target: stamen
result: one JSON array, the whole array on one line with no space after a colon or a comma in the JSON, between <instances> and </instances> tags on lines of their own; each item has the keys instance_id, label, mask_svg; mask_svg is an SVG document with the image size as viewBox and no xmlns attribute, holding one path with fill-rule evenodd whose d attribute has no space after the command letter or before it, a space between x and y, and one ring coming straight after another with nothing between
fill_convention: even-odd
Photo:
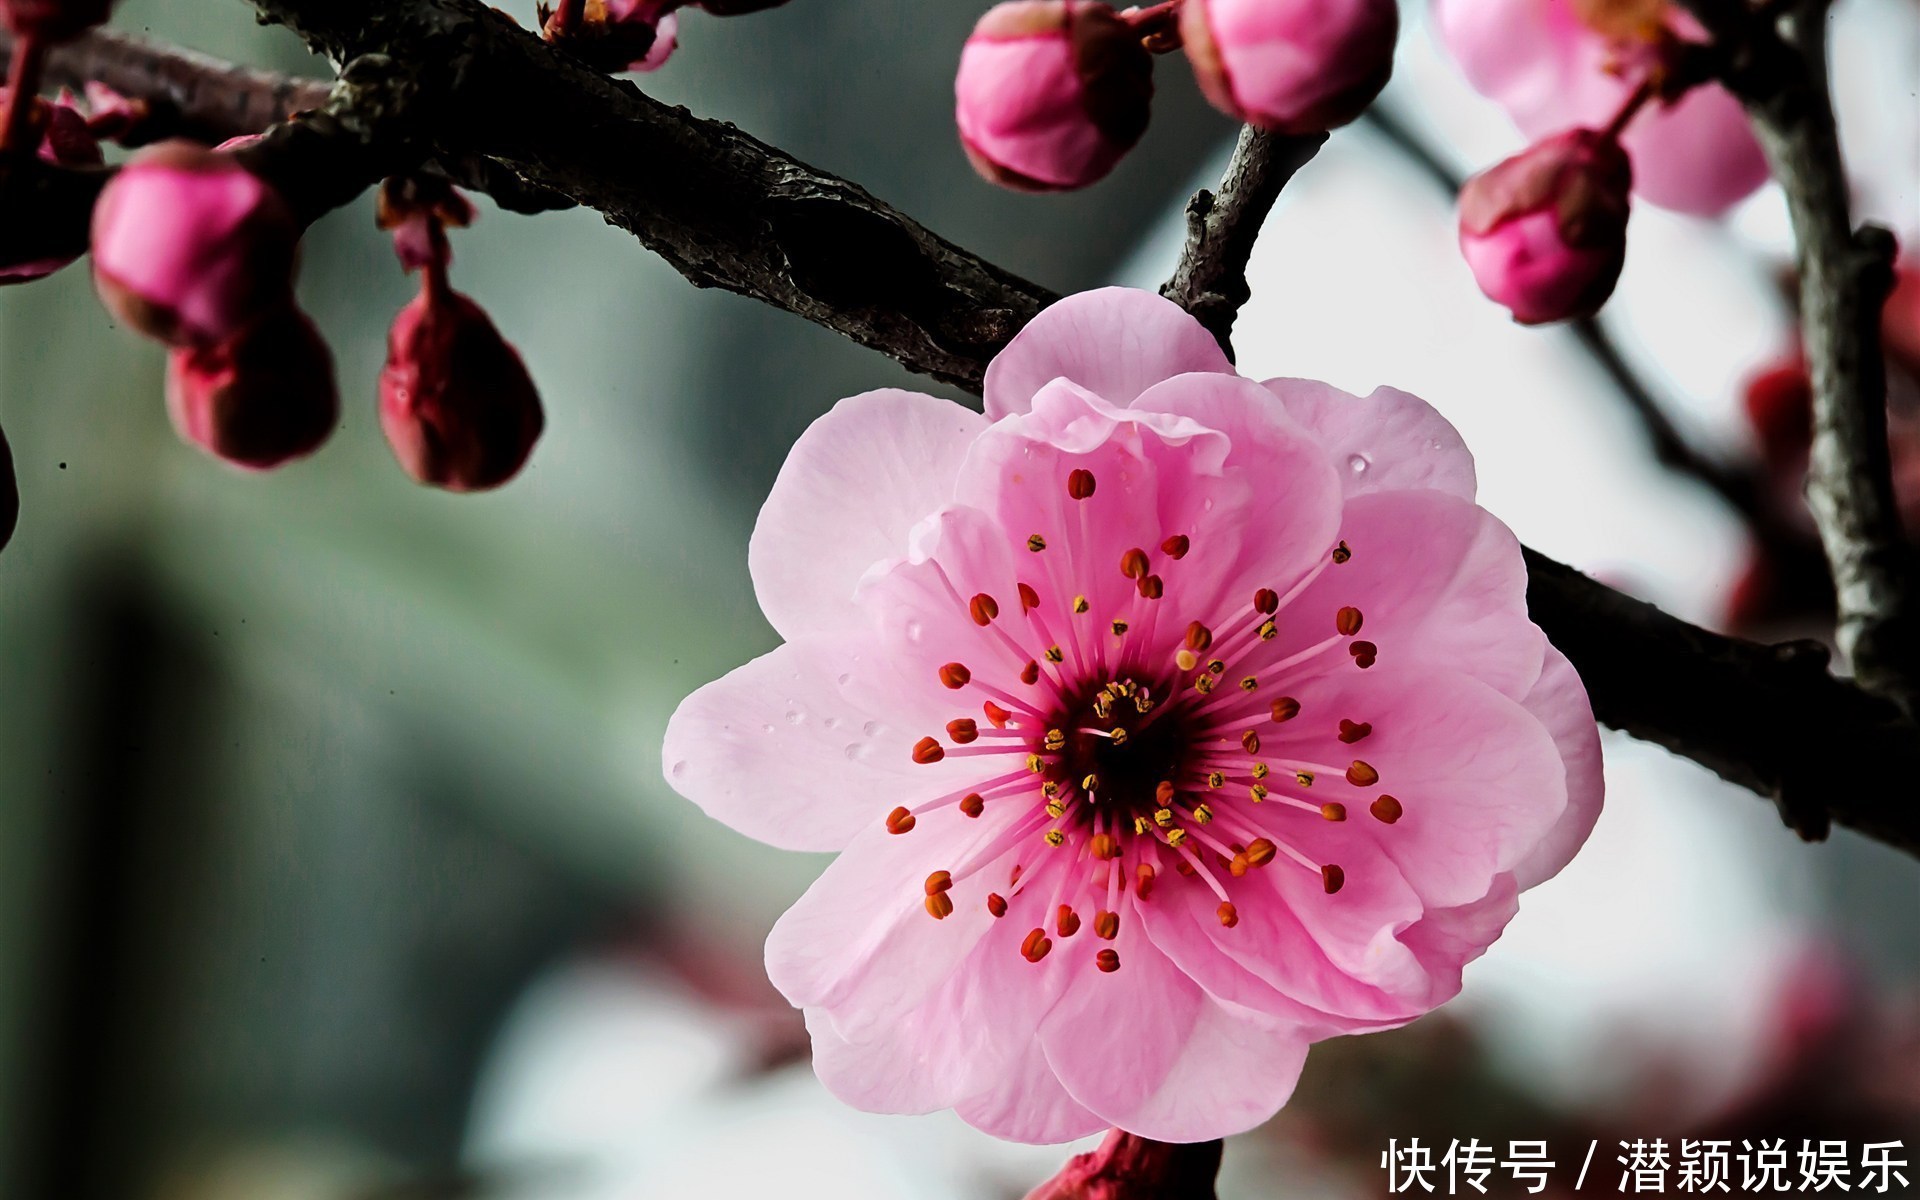
<instances>
[{"instance_id":1,"label":"stamen","mask_svg":"<svg viewBox=\"0 0 1920 1200\"><path fill-rule=\"evenodd\" d=\"M1280 698L1273 701L1270 707L1270 715L1273 722L1282 723L1291 720L1299 714L1301 707L1299 700L1289 696Z\"/></svg>"},{"instance_id":2,"label":"stamen","mask_svg":"<svg viewBox=\"0 0 1920 1200\"><path fill-rule=\"evenodd\" d=\"M1350 560L1352 552L1347 542L1341 540L1335 547L1331 555L1332 562L1336 564L1343 564Z\"/></svg>"},{"instance_id":3,"label":"stamen","mask_svg":"<svg viewBox=\"0 0 1920 1200\"><path fill-rule=\"evenodd\" d=\"M1044 835L1044 839L1049 846L1057 848L1063 845L1066 839L1064 832L1058 829L1051 829Z\"/></svg>"},{"instance_id":4,"label":"stamen","mask_svg":"<svg viewBox=\"0 0 1920 1200\"><path fill-rule=\"evenodd\" d=\"M1244 750L1250 754L1257 754L1260 749L1260 740L1256 731L1249 729L1242 733L1240 742Z\"/></svg>"},{"instance_id":5,"label":"stamen","mask_svg":"<svg viewBox=\"0 0 1920 1200\"><path fill-rule=\"evenodd\" d=\"M1336 629L1344 636L1355 636L1360 630L1363 623L1363 614L1357 607L1346 606L1339 609L1336 614Z\"/></svg>"},{"instance_id":6,"label":"stamen","mask_svg":"<svg viewBox=\"0 0 1920 1200\"><path fill-rule=\"evenodd\" d=\"M1346 772L1347 782L1357 787L1370 787L1378 783L1380 779L1378 771L1366 761L1354 760Z\"/></svg>"},{"instance_id":7,"label":"stamen","mask_svg":"<svg viewBox=\"0 0 1920 1200\"><path fill-rule=\"evenodd\" d=\"M1348 744L1354 744L1366 738L1372 731L1371 723L1361 722L1354 722L1348 719L1342 718L1339 722L1339 741Z\"/></svg>"},{"instance_id":8,"label":"stamen","mask_svg":"<svg viewBox=\"0 0 1920 1200\"><path fill-rule=\"evenodd\" d=\"M1078 595L1073 599L1072 609L1075 614L1084 614L1090 610L1090 603L1086 596L1082 595Z\"/></svg>"},{"instance_id":9,"label":"stamen","mask_svg":"<svg viewBox=\"0 0 1920 1200\"><path fill-rule=\"evenodd\" d=\"M1179 534L1170 537L1163 541L1160 548L1168 557L1176 561L1185 557L1189 550L1191 544L1190 539L1187 535Z\"/></svg>"},{"instance_id":10,"label":"stamen","mask_svg":"<svg viewBox=\"0 0 1920 1200\"><path fill-rule=\"evenodd\" d=\"M972 718L959 718L949 722L946 727L949 739L957 745L967 745L977 740L979 736L977 724Z\"/></svg>"},{"instance_id":11,"label":"stamen","mask_svg":"<svg viewBox=\"0 0 1920 1200\"><path fill-rule=\"evenodd\" d=\"M943 892L929 894L925 897L924 904L926 911L937 920L943 919L954 911L954 906L951 898Z\"/></svg>"},{"instance_id":12,"label":"stamen","mask_svg":"<svg viewBox=\"0 0 1920 1200\"><path fill-rule=\"evenodd\" d=\"M1343 869L1337 865L1328 864L1321 868L1324 891L1329 895L1339 892L1344 885L1345 877Z\"/></svg>"},{"instance_id":13,"label":"stamen","mask_svg":"<svg viewBox=\"0 0 1920 1200\"><path fill-rule=\"evenodd\" d=\"M1170 806L1177 794L1177 788L1171 780L1162 780L1156 785L1155 796L1157 804L1162 807Z\"/></svg>"},{"instance_id":14,"label":"stamen","mask_svg":"<svg viewBox=\"0 0 1920 1200\"><path fill-rule=\"evenodd\" d=\"M1037 591L1028 584L1022 582L1017 584L1017 589L1021 602L1023 613L1039 608L1040 601Z\"/></svg>"},{"instance_id":15,"label":"stamen","mask_svg":"<svg viewBox=\"0 0 1920 1200\"><path fill-rule=\"evenodd\" d=\"M1140 901L1147 901L1154 887L1156 879L1156 869L1151 863L1141 862L1136 866L1136 881L1135 894Z\"/></svg>"},{"instance_id":16,"label":"stamen","mask_svg":"<svg viewBox=\"0 0 1920 1200\"><path fill-rule=\"evenodd\" d=\"M1119 619L1115 619L1111 623L1110 629L1115 636L1124 636L1128 630L1129 626L1127 622Z\"/></svg>"},{"instance_id":17,"label":"stamen","mask_svg":"<svg viewBox=\"0 0 1920 1200\"><path fill-rule=\"evenodd\" d=\"M1382 794L1373 801L1369 808L1370 814L1383 823L1391 825L1399 820L1403 813L1403 806L1397 798L1389 794Z\"/></svg>"},{"instance_id":18,"label":"stamen","mask_svg":"<svg viewBox=\"0 0 1920 1200\"><path fill-rule=\"evenodd\" d=\"M1272 589L1263 587L1256 591L1253 601L1253 606L1256 611L1264 615L1271 615L1277 611L1279 600L1278 593Z\"/></svg>"},{"instance_id":19,"label":"stamen","mask_svg":"<svg viewBox=\"0 0 1920 1200\"><path fill-rule=\"evenodd\" d=\"M986 899L986 906L991 915L997 919L1005 916L1008 906L1006 898L997 893L990 893Z\"/></svg>"},{"instance_id":20,"label":"stamen","mask_svg":"<svg viewBox=\"0 0 1920 1200\"><path fill-rule=\"evenodd\" d=\"M1047 546L1045 539L1039 534L1030 535L1027 541L1027 547L1031 552L1038 553L1044 551Z\"/></svg>"},{"instance_id":21,"label":"stamen","mask_svg":"<svg viewBox=\"0 0 1920 1200\"><path fill-rule=\"evenodd\" d=\"M1067 487L1069 496L1076 500L1086 500L1094 494L1096 489L1096 481L1092 472L1083 468L1076 468L1069 473Z\"/></svg>"},{"instance_id":22,"label":"stamen","mask_svg":"<svg viewBox=\"0 0 1920 1200\"><path fill-rule=\"evenodd\" d=\"M1185 829L1176 827L1170 830L1167 835L1167 844L1176 849L1180 849L1189 841L1190 835Z\"/></svg>"},{"instance_id":23,"label":"stamen","mask_svg":"<svg viewBox=\"0 0 1920 1200\"><path fill-rule=\"evenodd\" d=\"M985 627L998 617L999 611L997 600L985 593L978 593L969 602L969 610L972 618L977 625Z\"/></svg>"},{"instance_id":24,"label":"stamen","mask_svg":"<svg viewBox=\"0 0 1920 1200\"><path fill-rule=\"evenodd\" d=\"M1064 654L1060 646L1056 645L1049 646L1044 653L1044 657L1051 663L1058 664L1064 662Z\"/></svg>"},{"instance_id":25,"label":"stamen","mask_svg":"<svg viewBox=\"0 0 1920 1200\"><path fill-rule=\"evenodd\" d=\"M954 662L945 664L939 670L939 677L944 686L951 690L958 690L966 686L971 681L971 671L961 663Z\"/></svg>"},{"instance_id":26,"label":"stamen","mask_svg":"<svg viewBox=\"0 0 1920 1200\"><path fill-rule=\"evenodd\" d=\"M1005 729L1012 717L1012 713L991 701L983 702L983 713L997 729Z\"/></svg>"},{"instance_id":27,"label":"stamen","mask_svg":"<svg viewBox=\"0 0 1920 1200\"><path fill-rule=\"evenodd\" d=\"M949 890L952 885L952 877L951 872L945 869L940 869L929 874L925 881L924 886L925 893L930 896Z\"/></svg>"},{"instance_id":28,"label":"stamen","mask_svg":"<svg viewBox=\"0 0 1920 1200\"><path fill-rule=\"evenodd\" d=\"M1154 811L1152 818L1154 823L1162 828L1167 828L1172 826L1174 819L1174 812L1169 808L1161 808Z\"/></svg>"},{"instance_id":29,"label":"stamen","mask_svg":"<svg viewBox=\"0 0 1920 1200\"><path fill-rule=\"evenodd\" d=\"M1252 779L1256 781L1264 780L1270 774L1270 768L1268 764L1264 762L1255 762L1252 767L1251 774Z\"/></svg>"},{"instance_id":30,"label":"stamen","mask_svg":"<svg viewBox=\"0 0 1920 1200\"><path fill-rule=\"evenodd\" d=\"M1202 803L1192 809L1193 817L1197 823L1204 825L1212 821L1214 816L1213 811L1209 805Z\"/></svg>"},{"instance_id":31,"label":"stamen","mask_svg":"<svg viewBox=\"0 0 1920 1200\"><path fill-rule=\"evenodd\" d=\"M918 764L925 765L941 761L945 756L945 751L933 737L927 736L915 743L912 752L913 761Z\"/></svg>"},{"instance_id":32,"label":"stamen","mask_svg":"<svg viewBox=\"0 0 1920 1200\"><path fill-rule=\"evenodd\" d=\"M1120 854L1120 849L1118 841L1113 835L1103 832L1095 835L1091 840L1091 852L1094 858L1103 861L1108 861L1118 858Z\"/></svg>"},{"instance_id":33,"label":"stamen","mask_svg":"<svg viewBox=\"0 0 1920 1200\"><path fill-rule=\"evenodd\" d=\"M1277 625L1274 620L1270 619L1263 622L1257 629L1257 635L1262 642L1272 641L1277 635Z\"/></svg>"},{"instance_id":34,"label":"stamen","mask_svg":"<svg viewBox=\"0 0 1920 1200\"><path fill-rule=\"evenodd\" d=\"M1189 624L1185 634L1184 641L1187 648L1197 653L1204 652L1211 647L1213 639L1212 631L1199 621L1194 621Z\"/></svg>"},{"instance_id":35,"label":"stamen","mask_svg":"<svg viewBox=\"0 0 1920 1200\"><path fill-rule=\"evenodd\" d=\"M1196 655L1190 650L1183 648L1176 652L1175 658L1176 666L1183 672L1191 671L1197 666L1199 661Z\"/></svg>"},{"instance_id":36,"label":"stamen","mask_svg":"<svg viewBox=\"0 0 1920 1200\"><path fill-rule=\"evenodd\" d=\"M1138 581L1146 577L1150 570L1150 562L1144 550L1137 548L1131 548L1123 553L1120 562L1120 570L1124 577Z\"/></svg>"},{"instance_id":37,"label":"stamen","mask_svg":"<svg viewBox=\"0 0 1920 1200\"><path fill-rule=\"evenodd\" d=\"M1034 774L1040 774L1045 770L1046 762L1039 753L1029 753L1026 759L1027 769Z\"/></svg>"},{"instance_id":38,"label":"stamen","mask_svg":"<svg viewBox=\"0 0 1920 1200\"><path fill-rule=\"evenodd\" d=\"M1370 641L1354 641L1348 647L1349 653L1354 659L1357 666L1363 669L1371 667L1377 659L1378 647Z\"/></svg>"},{"instance_id":39,"label":"stamen","mask_svg":"<svg viewBox=\"0 0 1920 1200\"><path fill-rule=\"evenodd\" d=\"M1069 905L1061 904L1057 910L1056 921L1056 934L1063 939L1074 935L1081 928L1081 920L1077 914Z\"/></svg>"},{"instance_id":40,"label":"stamen","mask_svg":"<svg viewBox=\"0 0 1920 1200\"><path fill-rule=\"evenodd\" d=\"M1298 785L1304 787L1310 787L1314 784L1315 777L1312 772L1304 770L1295 771L1295 780Z\"/></svg>"},{"instance_id":41,"label":"stamen","mask_svg":"<svg viewBox=\"0 0 1920 1200\"><path fill-rule=\"evenodd\" d=\"M1249 865L1256 868L1269 864L1277 854L1276 844L1270 839L1261 836L1249 843L1245 852Z\"/></svg>"},{"instance_id":42,"label":"stamen","mask_svg":"<svg viewBox=\"0 0 1920 1200\"><path fill-rule=\"evenodd\" d=\"M1221 925L1227 928L1232 928L1236 926L1239 920L1236 907L1229 901L1222 901L1217 910L1217 916Z\"/></svg>"},{"instance_id":43,"label":"stamen","mask_svg":"<svg viewBox=\"0 0 1920 1200\"><path fill-rule=\"evenodd\" d=\"M969 818L977 818L984 812L984 798L978 793L969 793L959 804L960 811Z\"/></svg>"},{"instance_id":44,"label":"stamen","mask_svg":"<svg viewBox=\"0 0 1920 1200\"><path fill-rule=\"evenodd\" d=\"M1150 600L1157 600L1163 597L1164 591L1163 580L1156 574L1149 574L1138 580L1136 584L1136 590L1142 598Z\"/></svg>"},{"instance_id":45,"label":"stamen","mask_svg":"<svg viewBox=\"0 0 1920 1200\"><path fill-rule=\"evenodd\" d=\"M1214 689L1217 682L1216 677L1211 674L1203 674L1194 681L1194 689L1202 695L1209 695Z\"/></svg>"},{"instance_id":46,"label":"stamen","mask_svg":"<svg viewBox=\"0 0 1920 1200\"><path fill-rule=\"evenodd\" d=\"M917 822L911 811L902 805L893 809L886 819L885 825L889 833L897 835L906 833L912 830Z\"/></svg>"},{"instance_id":47,"label":"stamen","mask_svg":"<svg viewBox=\"0 0 1920 1200\"><path fill-rule=\"evenodd\" d=\"M1239 685L1243 691L1251 693L1257 690L1258 684L1256 676L1249 675L1241 679Z\"/></svg>"},{"instance_id":48,"label":"stamen","mask_svg":"<svg viewBox=\"0 0 1920 1200\"><path fill-rule=\"evenodd\" d=\"M1103 910L1097 912L1093 925L1095 936L1104 940L1113 940L1117 935L1119 924L1119 917L1116 912Z\"/></svg>"},{"instance_id":49,"label":"stamen","mask_svg":"<svg viewBox=\"0 0 1920 1200\"><path fill-rule=\"evenodd\" d=\"M1097 968L1104 973L1116 973L1120 966L1120 959L1116 950L1109 948L1105 948L1098 952L1095 959Z\"/></svg>"},{"instance_id":50,"label":"stamen","mask_svg":"<svg viewBox=\"0 0 1920 1200\"><path fill-rule=\"evenodd\" d=\"M1043 959L1051 948L1052 942L1046 937L1044 929L1035 927L1022 942L1021 953L1029 963L1037 963Z\"/></svg>"},{"instance_id":51,"label":"stamen","mask_svg":"<svg viewBox=\"0 0 1920 1200\"><path fill-rule=\"evenodd\" d=\"M1337 802L1329 802L1320 806L1320 814L1326 820L1332 822L1344 822L1347 818L1347 811L1345 805Z\"/></svg>"},{"instance_id":52,"label":"stamen","mask_svg":"<svg viewBox=\"0 0 1920 1200\"><path fill-rule=\"evenodd\" d=\"M1217 770L1209 773L1206 779L1207 786L1212 789L1217 789L1223 785L1225 781L1225 776L1223 772Z\"/></svg>"},{"instance_id":53,"label":"stamen","mask_svg":"<svg viewBox=\"0 0 1920 1200\"><path fill-rule=\"evenodd\" d=\"M1021 670L1019 677L1022 683L1030 686L1038 684L1040 676L1040 669L1037 661L1029 660Z\"/></svg>"}]
</instances>

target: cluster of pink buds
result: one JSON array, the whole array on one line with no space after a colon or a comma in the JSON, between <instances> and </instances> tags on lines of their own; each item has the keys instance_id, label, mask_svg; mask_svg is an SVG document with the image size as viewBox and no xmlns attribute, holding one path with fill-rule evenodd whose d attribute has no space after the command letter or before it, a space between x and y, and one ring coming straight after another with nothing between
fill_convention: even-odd
<instances>
[{"instance_id":1,"label":"cluster of pink buds","mask_svg":"<svg viewBox=\"0 0 1920 1200\"><path fill-rule=\"evenodd\" d=\"M545 425L539 395L517 351L505 341L479 304L448 286L447 271L452 258L444 229L470 223L473 208L451 188L421 179L389 180L381 193L380 224L393 232L396 252L405 269L421 273L422 291L397 315L389 334L389 355L380 379L380 421L386 438L401 466L418 481L458 492L485 490L504 484L521 470Z\"/></svg>"},{"instance_id":2,"label":"cluster of pink buds","mask_svg":"<svg viewBox=\"0 0 1920 1200\"><path fill-rule=\"evenodd\" d=\"M601 70L647 72L663 66L678 43L678 9L692 7L720 16L733 16L775 7L786 0L559 0L555 6L539 5L536 14L544 37Z\"/></svg>"},{"instance_id":3,"label":"cluster of pink buds","mask_svg":"<svg viewBox=\"0 0 1920 1200\"><path fill-rule=\"evenodd\" d=\"M1238 119L1281 133L1311 133L1333 128L1356 118L1383 88L1391 71L1399 15L1393 0L1167 0L1154 6L1117 11L1099 0L1007 0L982 16L962 52L956 79L956 121L963 146L979 173L993 182L1019 190L1048 191L1081 188L1105 176L1137 142L1148 124L1153 93L1153 54L1184 48L1200 87L1215 106Z\"/></svg>"}]
</instances>

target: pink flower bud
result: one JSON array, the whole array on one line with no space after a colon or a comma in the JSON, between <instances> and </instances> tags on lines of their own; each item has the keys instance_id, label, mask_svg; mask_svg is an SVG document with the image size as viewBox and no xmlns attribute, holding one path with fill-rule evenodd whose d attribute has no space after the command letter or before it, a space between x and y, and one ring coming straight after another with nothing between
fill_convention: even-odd
<instances>
[{"instance_id":1,"label":"pink flower bud","mask_svg":"<svg viewBox=\"0 0 1920 1200\"><path fill-rule=\"evenodd\" d=\"M261 471L313 452L324 442L338 420L338 401L331 353L309 318L289 304L229 341L207 347L179 348L170 353L166 384L167 409L181 437L236 465Z\"/></svg>"},{"instance_id":2,"label":"pink flower bud","mask_svg":"<svg viewBox=\"0 0 1920 1200\"><path fill-rule=\"evenodd\" d=\"M0 430L0 549L4 549L9 542L16 528L19 514L19 497L14 467L9 445L3 430Z\"/></svg>"},{"instance_id":3,"label":"pink flower bud","mask_svg":"<svg viewBox=\"0 0 1920 1200\"><path fill-rule=\"evenodd\" d=\"M463 294L430 285L401 311L390 330L388 359L380 380L380 419L386 437L402 467L418 481L459 492L486 490L507 482L521 470L545 424L538 393L518 353L503 339L482 309Z\"/></svg>"},{"instance_id":4,"label":"pink flower bud","mask_svg":"<svg viewBox=\"0 0 1920 1200\"><path fill-rule=\"evenodd\" d=\"M98 166L104 161L98 141L89 130L87 121L64 96L54 103L34 98L35 118L43 134L37 154L41 160L55 166L72 167ZM0 263L0 285L28 282L42 278L71 263L75 256L65 255ZM4 103L6 89L0 88L0 103Z\"/></svg>"},{"instance_id":5,"label":"pink flower bud","mask_svg":"<svg viewBox=\"0 0 1920 1200\"><path fill-rule=\"evenodd\" d=\"M643 72L657 69L667 61L677 42L677 17L674 12L683 0L584 0L577 22L569 23L558 9L548 14L543 7L542 26L548 41L563 43L570 52L602 70Z\"/></svg>"},{"instance_id":6,"label":"pink flower bud","mask_svg":"<svg viewBox=\"0 0 1920 1200\"><path fill-rule=\"evenodd\" d=\"M1590 316L1606 301L1617 281L1624 262L1632 171L1627 157L1615 140L1591 130L1574 129L1546 139L1468 181L1460 195L1460 243L1465 258L1484 294L1511 310L1517 322L1530 325Z\"/></svg>"},{"instance_id":7,"label":"pink flower bud","mask_svg":"<svg viewBox=\"0 0 1920 1200\"><path fill-rule=\"evenodd\" d=\"M1201 88L1216 107L1241 120L1286 134L1326 131L1354 120L1383 89L1391 73L1399 20L1395 0L1185 0L1179 21L1182 41Z\"/></svg>"},{"instance_id":8,"label":"pink flower bud","mask_svg":"<svg viewBox=\"0 0 1920 1200\"><path fill-rule=\"evenodd\" d=\"M1215 1195L1214 1181L1221 1161L1221 1145L1217 1141L1192 1144L1167 1144L1115 1130L1095 1150L1074 1156L1056 1176L1029 1193L1027 1200L1208 1200Z\"/></svg>"},{"instance_id":9,"label":"pink flower bud","mask_svg":"<svg viewBox=\"0 0 1920 1200\"><path fill-rule=\"evenodd\" d=\"M109 14L110 0L0 0L0 16L16 35L37 38L52 42L68 41L89 29L105 22Z\"/></svg>"},{"instance_id":10,"label":"pink flower bud","mask_svg":"<svg viewBox=\"0 0 1920 1200\"><path fill-rule=\"evenodd\" d=\"M1107 6L1090 0L1008 0L983 15L962 52L956 80L956 119L962 144L976 169L988 180L1018 190L1044 191L1081 188L1105 176L1138 140L1148 123L1152 93L1152 61L1137 32Z\"/></svg>"},{"instance_id":11,"label":"pink flower bud","mask_svg":"<svg viewBox=\"0 0 1920 1200\"><path fill-rule=\"evenodd\" d=\"M233 337L262 313L274 313L289 306L299 226L285 203L272 188L229 156L181 140L153 146L132 158L102 193L95 209L92 228L93 269L98 292L108 309L133 328L174 345L211 345Z\"/></svg>"}]
</instances>

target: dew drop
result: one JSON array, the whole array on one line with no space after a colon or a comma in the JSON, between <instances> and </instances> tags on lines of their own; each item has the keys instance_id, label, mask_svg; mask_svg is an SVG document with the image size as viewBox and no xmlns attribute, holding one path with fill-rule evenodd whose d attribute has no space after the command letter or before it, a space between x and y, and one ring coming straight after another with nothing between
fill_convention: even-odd
<instances>
[{"instance_id":1,"label":"dew drop","mask_svg":"<svg viewBox=\"0 0 1920 1200\"><path fill-rule=\"evenodd\" d=\"M769 734L774 733L776 728L773 724L768 723L763 725L763 731Z\"/></svg>"},{"instance_id":2,"label":"dew drop","mask_svg":"<svg viewBox=\"0 0 1920 1200\"><path fill-rule=\"evenodd\" d=\"M684 759L673 763L669 769L669 774L671 778L678 779L684 777L688 769L689 764Z\"/></svg>"},{"instance_id":3,"label":"dew drop","mask_svg":"<svg viewBox=\"0 0 1920 1200\"><path fill-rule=\"evenodd\" d=\"M859 743L849 743L844 748L843 753L848 760L857 760L865 756L867 752L866 745Z\"/></svg>"},{"instance_id":4,"label":"dew drop","mask_svg":"<svg viewBox=\"0 0 1920 1200\"><path fill-rule=\"evenodd\" d=\"M829 716L823 719L823 724L826 729L837 729L841 723L840 718L833 716Z\"/></svg>"},{"instance_id":5,"label":"dew drop","mask_svg":"<svg viewBox=\"0 0 1920 1200\"><path fill-rule=\"evenodd\" d=\"M1354 476L1363 474L1371 467L1370 459L1364 455L1356 453L1350 456L1347 464Z\"/></svg>"},{"instance_id":6,"label":"dew drop","mask_svg":"<svg viewBox=\"0 0 1920 1200\"><path fill-rule=\"evenodd\" d=\"M851 677L851 673L842 673L837 676L837 684L843 687L850 683Z\"/></svg>"},{"instance_id":7,"label":"dew drop","mask_svg":"<svg viewBox=\"0 0 1920 1200\"><path fill-rule=\"evenodd\" d=\"M910 642L917 643L922 640L924 629L923 624L917 620L910 620L905 627L906 636Z\"/></svg>"},{"instance_id":8,"label":"dew drop","mask_svg":"<svg viewBox=\"0 0 1920 1200\"><path fill-rule=\"evenodd\" d=\"M869 737L873 737L878 735L881 729L880 723L873 721L869 721L863 724L862 729L863 734Z\"/></svg>"},{"instance_id":9,"label":"dew drop","mask_svg":"<svg viewBox=\"0 0 1920 1200\"><path fill-rule=\"evenodd\" d=\"M803 711L796 708L788 710L786 714L786 720L793 725L800 725L804 723L806 719L806 715Z\"/></svg>"}]
</instances>

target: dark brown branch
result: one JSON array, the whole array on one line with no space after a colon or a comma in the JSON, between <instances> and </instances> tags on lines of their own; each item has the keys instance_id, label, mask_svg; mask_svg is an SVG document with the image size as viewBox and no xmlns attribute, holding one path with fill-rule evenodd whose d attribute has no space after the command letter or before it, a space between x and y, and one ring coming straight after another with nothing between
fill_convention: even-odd
<instances>
[{"instance_id":1,"label":"dark brown branch","mask_svg":"<svg viewBox=\"0 0 1920 1200\"><path fill-rule=\"evenodd\" d=\"M1898 700L1910 713L1920 709L1920 560L1902 527L1891 483L1880 315L1891 280L1894 239L1878 227L1855 228L1827 79L1826 2L1798 0L1777 20L1724 0L1685 0L1716 38L1727 86L1745 103L1775 177L1785 192L1797 244L1802 332L1813 385L1814 427L1807 492L1836 589L1838 640L1862 686Z\"/></svg>"},{"instance_id":2,"label":"dark brown branch","mask_svg":"<svg viewBox=\"0 0 1920 1200\"><path fill-rule=\"evenodd\" d=\"M728 288L801 314L927 373L978 390L988 360L1052 295L939 238L853 185L821 173L725 125L694 118L573 63L475 0L255 0L341 62L381 54L411 69L403 127L448 158L488 157L500 169L594 207L653 247L698 284ZM1832 764L1844 761L1859 780L1913 778L1920 732L1885 704L1827 673L1816 648L1763 646L1699 630L1547 559L1530 554L1531 611L1586 678L1601 720L1699 761L1734 782L1780 799L1792 825L1815 837L1833 820L1920 854L1920 810L1882 789L1832 785ZM326 133L311 121L305 131L275 139Z\"/></svg>"},{"instance_id":3,"label":"dark brown branch","mask_svg":"<svg viewBox=\"0 0 1920 1200\"><path fill-rule=\"evenodd\" d=\"M1325 133L1301 136L1282 135L1244 126L1217 194L1203 189L1192 197L1187 208L1188 234L1183 254L1172 278L1161 288L1161 294L1192 313L1232 357L1231 332L1238 313L1251 296L1246 270L1260 230L1285 185L1315 155L1328 138Z\"/></svg>"}]
</instances>

